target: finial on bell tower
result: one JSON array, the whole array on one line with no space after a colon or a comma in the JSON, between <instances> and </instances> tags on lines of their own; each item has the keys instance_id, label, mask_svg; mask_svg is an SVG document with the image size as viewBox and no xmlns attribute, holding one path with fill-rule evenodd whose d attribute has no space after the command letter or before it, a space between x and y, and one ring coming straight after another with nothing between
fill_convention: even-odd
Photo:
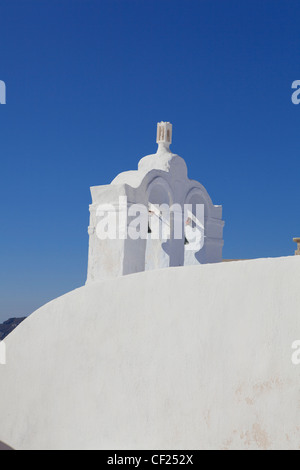
<instances>
[{"instance_id":1,"label":"finial on bell tower","mask_svg":"<svg viewBox=\"0 0 300 470\"><path fill-rule=\"evenodd\" d=\"M157 124L157 138L156 142L158 143L158 151L162 150L167 151L165 150L170 151L169 148L172 142L172 124L169 122L161 122Z\"/></svg>"}]
</instances>

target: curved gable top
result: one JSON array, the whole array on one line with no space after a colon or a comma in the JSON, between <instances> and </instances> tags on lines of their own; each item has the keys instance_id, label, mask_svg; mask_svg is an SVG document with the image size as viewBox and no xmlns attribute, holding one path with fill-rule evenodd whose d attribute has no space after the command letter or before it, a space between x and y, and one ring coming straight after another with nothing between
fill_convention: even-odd
<instances>
[{"instance_id":1,"label":"curved gable top","mask_svg":"<svg viewBox=\"0 0 300 470\"><path fill-rule=\"evenodd\" d=\"M113 180L111 184L114 185L127 184L132 187L135 188L139 187L142 183L144 179L150 172L154 170L169 173L183 180L188 180L188 173L186 164L183 158L170 152L163 152L159 152L142 158L138 165L138 170L125 172L121 173Z\"/></svg>"},{"instance_id":2,"label":"curved gable top","mask_svg":"<svg viewBox=\"0 0 300 470\"><path fill-rule=\"evenodd\" d=\"M199 182L188 178L188 169L185 160L178 155L171 152L169 148L159 145L156 154L151 154L142 158L139 162L137 170L122 172L112 181L111 186L127 185L134 189L138 189L144 185L148 186L156 177L165 178L168 183L171 187L175 186L182 185L186 195L182 194L178 202L185 203L189 203L189 198L198 193L200 201L202 199L211 215L216 207L218 214L220 214L223 206L214 206L214 205L205 187Z\"/></svg>"}]
</instances>

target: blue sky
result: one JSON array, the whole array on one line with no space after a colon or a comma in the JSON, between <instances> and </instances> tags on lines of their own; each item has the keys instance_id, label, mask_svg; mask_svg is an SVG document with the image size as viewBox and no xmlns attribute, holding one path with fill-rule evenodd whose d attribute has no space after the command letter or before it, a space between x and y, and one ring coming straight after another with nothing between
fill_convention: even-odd
<instances>
[{"instance_id":1,"label":"blue sky","mask_svg":"<svg viewBox=\"0 0 300 470\"><path fill-rule=\"evenodd\" d=\"M223 204L226 224L224 258L248 258L292 255L295 248L291 238L300 235L299 198L300 108L291 103L292 81L300 79L299 1L291 0L0 0L0 78L7 84L7 105L0 105L0 193L1 197L0 294L0 320L28 314L50 300L85 283L87 265L90 186L109 183L119 172L136 168L140 157L155 151L156 122L164 120L173 122L173 151L185 158L189 168L189 176L202 182L216 204Z\"/></svg>"}]
</instances>

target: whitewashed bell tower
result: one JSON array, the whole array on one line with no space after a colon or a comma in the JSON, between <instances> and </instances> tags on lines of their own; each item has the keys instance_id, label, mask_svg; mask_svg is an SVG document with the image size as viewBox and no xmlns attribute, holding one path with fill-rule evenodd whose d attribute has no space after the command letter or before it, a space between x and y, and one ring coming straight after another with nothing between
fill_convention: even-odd
<instances>
[{"instance_id":1,"label":"whitewashed bell tower","mask_svg":"<svg viewBox=\"0 0 300 470\"><path fill-rule=\"evenodd\" d=\"M158 122L156 141L158 145L157 152L141 159L138 165L138 170L121 173L108 186L99 186L91 188L92 202L90 208L88 282L94 282L152 269L157 269L170 267L222 262L223 234L222 206L214 205L208 193L201 183L189 179L186 163L181 157L173 153L170 149L172 141L172 124L168 122ZM105 240L97 238L98 206L109 203L112 213L122 214L134 205L139 204L146 208L149 213L149 231L148 238L134 239L125 236ZM152 239L152 227L151 222L154 217L152 207L163 205L177 207L173 217L181 217L186 233L179 239ZM192 216L197 205L202 205L204 209L204 220L203 245L193 251L189 245L188 228L184 216L184 208L187 204L191 206ZM126 220L125 234L130 222L129 216Z\"/></svg>"}]
</instances>

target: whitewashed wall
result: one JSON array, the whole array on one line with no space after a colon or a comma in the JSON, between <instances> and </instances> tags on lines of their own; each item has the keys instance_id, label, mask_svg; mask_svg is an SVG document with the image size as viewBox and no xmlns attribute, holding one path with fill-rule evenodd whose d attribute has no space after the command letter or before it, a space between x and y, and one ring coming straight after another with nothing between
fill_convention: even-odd
<instances>
[{"instance_id":1,"label":"whitewashed wall","mask_svg":"<svg viewBox=\"0 0 300 470\"><path fill-rule=\"evenodd\" d=\"M17 449L279 449L298 449L300 444L300 366L294 366L291 361L293 340L300 339L300 293L299 286L300 256L159 270L123 277L116 280L90 284L46 305L21 324L7 339L7 366L0 366L0 440Z\"/></svg>"},{"instance_id":2,"label":"whitewashed wall","mask_svg":"<svg viewBox=\"0 0 300 470\"><path fill-rule=\"evenodd\" d=\"M189 179L186 163L182 158L168 150L164 146L160 146L156 154L146 156L139 163L138 170L122 173L116 177L110 185L91 187L92 201L90 208L89 244L88 283L109 279L114 279L120 276L144 271L150 269L168 266L178 266L219 262L222 260L223 234L222 206L214 205L208 193L201 183ZM201 204L205 206L205 242L201 251L193 253L185 253L184 239L170 243L167 249L168 257L162 247L165 241L156 242L141 240L120 239L112 240L99 240L97 233L97 225L101 219L96 215L99 205L111 204L119 212L119 197L127 197L128 207L134 204L142 204L147 207L149 203L156 204L178 204L183 208L185 204Z\"/></svg>"}]
</instances>

